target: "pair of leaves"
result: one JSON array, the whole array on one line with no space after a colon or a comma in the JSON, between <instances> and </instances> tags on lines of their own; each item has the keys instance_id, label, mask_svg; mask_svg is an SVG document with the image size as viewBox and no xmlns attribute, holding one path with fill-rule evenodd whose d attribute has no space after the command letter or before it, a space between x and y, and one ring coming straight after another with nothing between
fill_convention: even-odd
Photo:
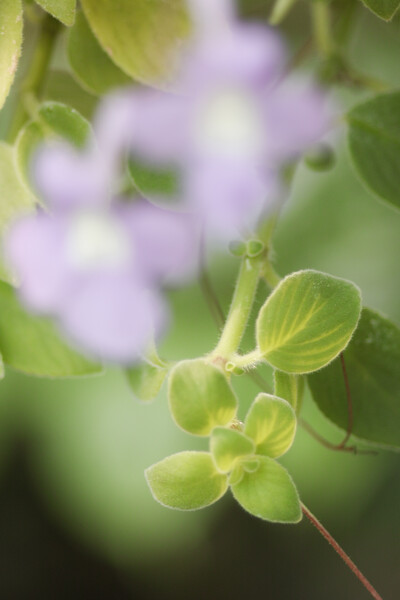
<instances>
[{"instance_id":1,"label":"pair of leaves","mask_svg":"<svg viewBox=\"0 0 400 600\"><path fill-rule=\"evenodd\" d=\"M256 335L260 356L270 363L274 368L287 373L299 374L311 372L320 369L336 357L347 345L357 325L361 308L360 292L354 284L345 280L312 270L295 272L282 280L261 309L256 323Z\"/></svg>"},{"instance_id":2,"label":"pair of leaves","mask_svg":"<svg viewBox=\"0 0 400 600\"><path fill-rule=\"evenodd\" d=\"M265 394L259 394L252 406L246 419L243 433L237 430L217 426L212 432L210 440L210 453L202 452L183 452L169 457L147 469L146 476L154 497L163 505L180 510L193 510L205 507L217 501L226 491L229 484L235 498L244 509L257 517L274 522L298 522L301 518L301 511L297 491L287 471L271 458L283 454L291 445L295 434L296 422L295 414L289 404L281 399Z\"/></svg>"},{"instance_id":3,"label":"pair of leaves","mask_svg":"<svg viewBox=\"0 0 400 600\"><path fill-rule=\"evenodd\" d=\"M399 8L400 4L399 0L362 0L365 6L366 6L375 14L381 18L387 21L391 20Z\"/></svg>"}]
</instances>

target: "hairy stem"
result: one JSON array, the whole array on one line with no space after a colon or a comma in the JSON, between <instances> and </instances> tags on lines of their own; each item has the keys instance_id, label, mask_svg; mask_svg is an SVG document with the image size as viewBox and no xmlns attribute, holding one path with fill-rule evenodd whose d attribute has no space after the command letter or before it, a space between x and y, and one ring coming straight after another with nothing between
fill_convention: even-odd
<instances>
[{"instance_id":1,"label":"hairy stem","mask_svg":"<svg viewBox=\"0 0 400 600\"><path fill-rule=\"evenodd\" d=\"M46 13L41 20L37 36L37 41L25 79L21 83L19 91L19 97L13 117L11 121L7 136L8 142L13 142L20 129L24 124L30 115L29 107L33 104L32 100L40 98L45 81L45 77L47 72L58 31L61 26L59 22Z\"/></svg>"},{"instance_id":2,"label":"hairy stem","mask_svg":"<svg viewBox=\"0 0 400 600\"><path fill-rule=\"evenodd\" d=\"M234 294L228 316L220 339L212 355L228 359L238 350L242 338L249 318L258 284L263 257L262 255L254 258L245 257L242 262Z\"/></svg>"},{"instance_id":3,"label":"hairy stem","mask_svg":"<svg viewBox=\"0 0 400 600\"><path fill-rule=\"evenodd\" d=\"M338 543L327 530L303 503L302 506L302 512L312 524L329 543L345 563L375 600L383 600L382 598L371 584L361 572L355 564Z\"/></svg>"}]
</instances>

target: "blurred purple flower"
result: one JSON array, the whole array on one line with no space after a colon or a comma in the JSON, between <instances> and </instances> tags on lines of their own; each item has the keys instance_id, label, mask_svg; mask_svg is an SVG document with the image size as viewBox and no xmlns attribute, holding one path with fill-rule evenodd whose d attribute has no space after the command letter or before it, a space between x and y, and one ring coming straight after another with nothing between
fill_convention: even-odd
<instances>
[{"instance_id":1,"label":"blurred purple flower","mask_svg":"<svg viewBox=\"0 0 400 600\"><path fill-rule=\"evenodd\" d=\"M10 265L21 282L20 294L27 307L40 314L52 316L71 341L89 354L107 361L130 364L145 352L152 337L160 334L166 324L167 310L161 292L161 285L187 275L194 264L196 246L193 223L188 217L155 207L143 201L132 202L119 200L110 201L103 187L107 182L103 174L95 168L95 158L88 152L79 154L65 145L45 150L39 154L35 169L37 184L47 198L49 211L26 217L15 223L9 232L6 242L6 251Z\"/></svg>"},{"instance_id":2,"label":"blurred purple flower","mask_svg":"<svg viewBox=\"0 0 400 600\"><path fill-rule=\"evenodd\" d=\"M280 185L280 170L284 162L293 159L327 130L329 118L323 94L308 82L284 77L285 53L280 40L273 31L256 24L240 23L233 18L232 3L224 0L217 4L214 0L191 0L194 15L199 25L199 32L192 45L177 85L177 95L149 90L132 91L130 100L135 119L131 119L133 129L129 144L134 157L155 167L177 165L182 175L181 195L185 202L210 227L225 237L254 226L258 218L268 205L272 205Z\"/></svg>"}]
</instances>

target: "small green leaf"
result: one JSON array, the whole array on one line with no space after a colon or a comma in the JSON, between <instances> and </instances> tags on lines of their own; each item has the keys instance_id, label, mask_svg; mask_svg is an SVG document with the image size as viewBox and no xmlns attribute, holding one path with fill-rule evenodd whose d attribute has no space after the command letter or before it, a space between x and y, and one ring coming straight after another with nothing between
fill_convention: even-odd
<instances>
[{"instance_id":1,"label":"small green leaf","mask_svg":"<svg viewBox=\"0 0 400 600\"><path fill-rule=\"evenodd\" d=\"M172 508L182 510L196 510L207 506L219 500L227 490L227 476L218 472L210 454L205 452L195 452L187 451L170 456L150 467L145 472L147 481L155 499L163 505Z\"/></svg>"},{"instance_id":2,"label":"small green leaf","mask_svg":"<svg viewBox=\"0 0 400 600\"><path fill-rule=\"evenodd\" d=\"M374 14L387 21L391 20L394 15L398 9L400 5L400 0L361 0Z\"/></svg>"},{"instance_id":3,"label":"small green leaf","mask_svg":"<svg viewBox=\"0 0 400 600\"><path fill-rule=\"evenodd\" d=\"M238 458L253 454L255 449L253 442L242 433L235 430L221 427L217 427L212 431L210 441L210 450L219 471L227 473L233 469Z\"/></svg>"},{"instance_id":4,"label":"small green leaf","mask_svg":"<svg viewBox=\"0 0 400 600\"><path fill-rule=\"evenodd\" d=\"M345 363L350 387L353 418L353 434L361 439L387 446L400 448L400 329L388 320L372 310L364 308L355 334L344 354ZM314 399L321 411L332 421L344 430L348 428L348 404L344 378L339 358L323 370L308 377L309 385Z\"/></svg>"},{"instance_id":5,"label":"small green leaf","mask_svg":"<svg viewBox=\"0 0 400 600\"><path fill-rule=\"evenodd\" d=\"M6 283L0 282L0 351L3 356L4 363L27 374L50 378L81 376L102 372L102 368L88 360L71 349L59 336L52 324L47 320L33 316L25 312L16 298L14 289Z\"/></svg>"},{"instance_id":6,"label":"small green leaf","mask_svg":"<svg viewBox=\"0 0 400 600\"><path fill-rule=\"evenodd\" d=\"M76 0L36 0L36 3L40 6L46 11L62 23L67 26L72 26L75 20Z\"/></svg>"},{"instance_id":7,"label":"small green leaf","mask_svg":"<svg viewBox=\"0 0 400 600\"><path fill-rule=\"evenodd\" d=\"M75 109L61 103L55 102L46 102L39 109L36 118L25 125L20 132L16 141L15 148L15 153L16 163L23 181L29 188L30 184L30 164L35 152L39 146L52 140L62 139L72 144L77 148L83 148L89 139L91 134L91 127L87 120L82 117Z\"/></svg>"},{"instance_id":8,"label":"small green leaf","mask_svg":"<svg viewBox=\"0 0 400 600\"><path fill-rule=\"evenodd\" d=\"M144 197L156 204L162 207L171 208L171 205L177 206L177 199L180 193L180 183L179 174L173 166L165 168L157 168L142 161L136 157L128 160L128 172L133 184Z\"/></svg>"},{"instance_id":9,"label":"small green leaf","mask_svg":"<svg viewBox=\"0 0 400 600\"><path fill-rule=\"evenodd\" d=\"M82 86L90 92L101 95L115 88L131 83L131 79L115 65L99 44L96 38L92 32L82 11L78 11L74 26L70 29L67 40L67 54L70 66L75 76Z\"/></svg>"},{"instance_id":10,"label":"small green leaf","mask_svg":"<svg viewBox=\"0 0 400 600\"><path fill-rule=\"evenodd\" d=\"M23 26L22 11L22 4L21 0L1 0L0 5L0 108L2 107L7 97L14 78L21 52Z\"/></svg>"},{"instance_id":11,"label":"small green leaf","mask_svg":"<svg viewBox=\"0 0 400 600\"><path fill-rule=\"evenodd\" d=\"M190 31L190 25L187 13L185 0L119 0L115 2L108 0L82 0L82 7L92 30L105 51L120 68L133 78L146 84L159 84L169 79L174 75L177 65L177 60Z\"/></svg>"},{"instance_id":12,"label":"small green leaf","mask_svg":"<svg viewBox=\"0 0 400 600\"><path fill-rule=\"evenodd\" d=\"M232 486L238 483L242 480L244 474L244 470L242 464L241 465L240 463L235 465L232 471L229 475L228 480L228 485Z\"/></svg>"},{"instance_id":13,"label":"small green leaf","mask_svg":"<svg viewBox=\"0 0 400 600\"><path fill-rule=\"evenodd\" d=\"M268 457L260 457L260 466L256 471L251 473L245 472L240 482L232 485L231 489L235 498L244 509L255 516L268 521L286 523L296 523L301 520L302 514L298 494L291 477L283 467Z\"/></svg>"},{"instance_id":14,"label":"small green leaf","mask_svg":"<svg viewBox=\"0 0 400 600\"><path fill-rule=\"evenodd\" d=\"M146 402L150 401L156 398L168 373L168 368L165 368L147 363L129 368L125 371L129 384L135 395L140 400Z\"/></svg>"},{"instance_id":15,"label":"small green leaf","mask_svg":"<svg viewBox=\"0 0 400 600\"><path fill-rule=\"evenodd\" d=\"M359 104L348 113L349 129L348 133L349 147L355 168L366 187L380 198L396 208L400 208L400 92L395 92L380 95Z\"/></svg>"},{"instance_id":16,"label":"small green leaf","mask_svg":"<svg viewBox=\"0 0 400 600\"><path fill-rule=\"evenodd\" d=\"M256 446L256 454L261 454L274 458L280 456L289 450L293 442L296 430L296 417L293 409L286 400L264 393L260 393L251 406L246 418L244 429L245 434L253 440Z\"/></svg>"},{"instance_id":17,"label":"small green leaf","mask_svg":"<svg viewBox=\"0 0 400 600\"><path fill-rule=\"evenodd\" d=\"M302 404L304 394L305 380L304 376L298 375L292 375L278 370L274 370L274 395L284 399L290 404L297 414L299 414Z\"/></svg>"},{"instance_id":18,"label":"small green leaf","mask_svg":"<svg viewBox=\"0 0 400 600\"><path fill-rule=\"evenodd\" d=\"M260 462L260 461L259 457L254 457L251 459L246 459L242 461L241 460L241 465L245 472L252 473L254 472L259 468Z\"/></svg>"},{"instance_id":19,"label":"small green leaf","mask_svg":"<svg viewBox=\"0 0 400 600\"><path fill-rule=\"evenodd\" d=\"M196 435L207 436L214 427L227 425L235 416L237 408L237 400L233 391L225 376L219 368L200 359L182 361L173 368L170 375L168 395L170 409L173 417L178 426L188 432Z\"/></svg>"},{"instance_id":20,"label":"small green leaf","mask_svg":"<svg viewBox=\"0 0 400 600\"><path fill-rule=\"evenodd\" d=\"M312 270L295 272L283 279L267 300L259 314L256 327L257 337L260 352L271 365L282 371L290 373L308 373L319 369L327 364L346 347L357 324L361 308L360 290L351 282Z\"/></svg>"},{"instance_id":21,"label":"small green leaf","mask_svg":"<svg viewBox=\"0 0 400 600\"><path fill-rule=\"evenodd\" d=\"M32 210L34 206L34 198L21 183L16 172L13 157L13 151L12 147L4 143L0 142L0 235L2 235L7 227L15 218ZM9 273L2 260L0 260L0 279L7 281L12 283L12 277Z\"/></svg>"}]
</instances>

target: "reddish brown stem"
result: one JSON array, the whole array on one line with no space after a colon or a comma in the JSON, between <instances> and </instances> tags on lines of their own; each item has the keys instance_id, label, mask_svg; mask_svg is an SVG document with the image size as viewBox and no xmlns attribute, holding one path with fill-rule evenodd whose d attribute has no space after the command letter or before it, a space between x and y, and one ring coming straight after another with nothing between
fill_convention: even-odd
<instances>
[{"instance_id":1,"label":"reddish brown stem","mask_svg":"<svg viewBox=\"0 0 400 600\"><path fill-rule=\"evenodd\" d=\"M383 600L382 598L371 584L361 572L356 565L327 530L303 503L302 506L302 512L333 548L362 584L375 600Z\"/></svg>"}]
</instances>

